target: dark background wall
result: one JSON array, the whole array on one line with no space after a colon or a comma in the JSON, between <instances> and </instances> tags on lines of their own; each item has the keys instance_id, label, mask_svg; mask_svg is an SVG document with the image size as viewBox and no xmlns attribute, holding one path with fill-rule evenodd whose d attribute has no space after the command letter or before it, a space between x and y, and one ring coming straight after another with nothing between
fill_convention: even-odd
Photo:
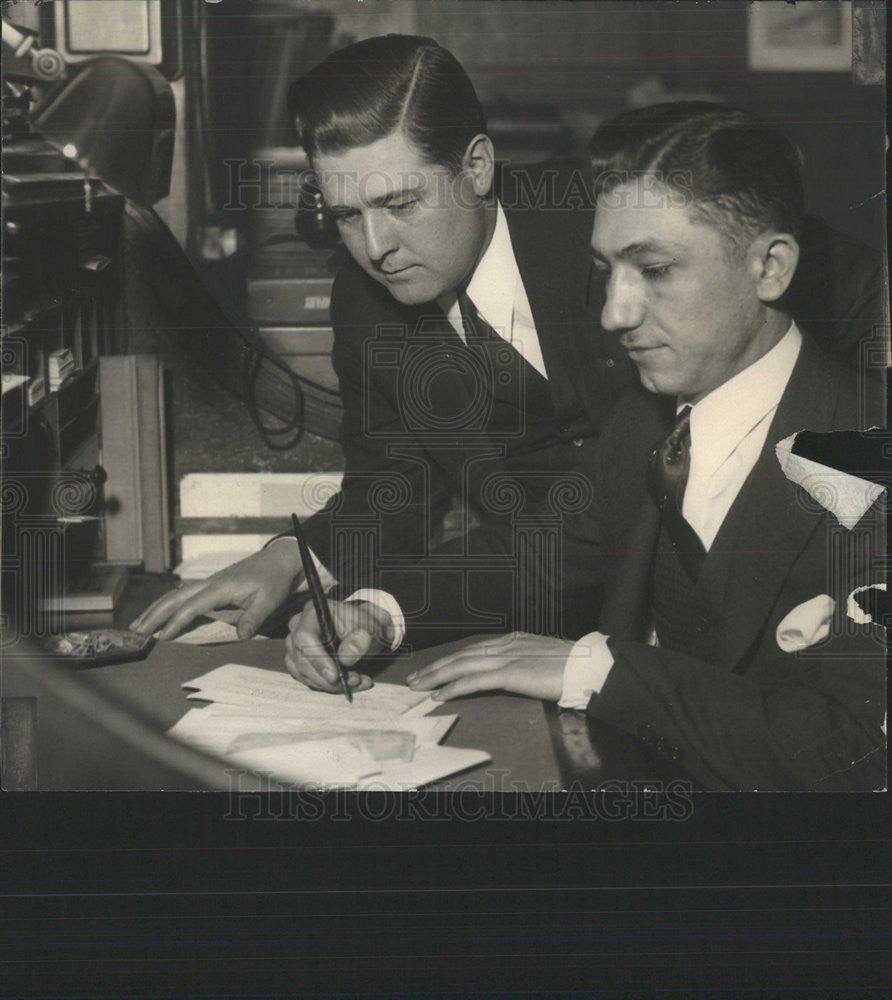
<instances>
[{"instance_id":1,"label":"dark background wall","mask_svg":"<svg viewBox=\"0 0 892 1000\"><path fill-rule=\"evenodd\" d=\"M314 3L311 14L295 0L227 0L211 7L208 23L213 128L217 163L257 148L293 144L293 132L283 113L281 78L288 79L317 62L331 49L369 35L397 31L430 35L455 53L475 83L496 134L505 138L499 151L539 157L583 147L597 123L631 106L689 95L730 102L779 125L806 154L809 206L839 228L881 249L885 244L882 209L867 200L884 189L885 89L882 84L866 86L853 83L851 72L766 72L747 69L747 5L740 2L472 2Z\"/></svg>"}]
</instances>

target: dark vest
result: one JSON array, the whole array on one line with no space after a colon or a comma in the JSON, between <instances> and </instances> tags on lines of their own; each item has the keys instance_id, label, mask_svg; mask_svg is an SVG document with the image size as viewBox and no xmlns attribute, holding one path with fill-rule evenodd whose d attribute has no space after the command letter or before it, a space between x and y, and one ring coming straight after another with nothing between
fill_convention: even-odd
<instances>
[{"instance_id":1,"label":"dark vest","mask_svg":"<svg viewBox=\"0 0 892 1000\"><path fill-rule=\"evenodd\" d=\"M686 654L708 662L716 662L715 631L712 627L713 620L709 610L711 604L709 591L710 569L710 556L708 552L699 580L693 584L682 567L675 550L666 532L662 528L655 552L651 576L651 618L661 647Z\"/></svg>"}]
</instances>

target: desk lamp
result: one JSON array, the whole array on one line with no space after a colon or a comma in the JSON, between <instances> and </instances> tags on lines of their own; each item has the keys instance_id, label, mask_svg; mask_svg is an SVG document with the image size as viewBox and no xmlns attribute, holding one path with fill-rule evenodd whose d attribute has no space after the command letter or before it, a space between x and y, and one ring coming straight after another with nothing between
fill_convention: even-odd
<instances>
[{"instance_id":1,"label":"desk lamp","mask_svg":"<svg viewBox=\"0 0 892 1000\"><path fill-rule=\"evenodd\" d=\"M115 56L99 56L69 66L54 49L37 47L37 39L2 19L2 42L17 58L29 57L36 78L49 85L28 116L35 130L88 173L95 176L133 202L148 208L169 193L175 118L175 105L172 90L162 75L150 65Z\"/></svg>"}]
</instances>

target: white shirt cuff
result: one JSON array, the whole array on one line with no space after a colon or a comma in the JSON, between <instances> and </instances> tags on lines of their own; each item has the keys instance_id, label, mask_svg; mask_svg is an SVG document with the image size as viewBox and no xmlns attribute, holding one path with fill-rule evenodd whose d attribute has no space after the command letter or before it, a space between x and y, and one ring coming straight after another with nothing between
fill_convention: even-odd
<instances>
[{"instance_id":1,"label":"white shirt cuff","mask_svg":"<svg viewBox=\"0 0 892 1000\"><path fill-rule=\"evenodd\" d=\"M563 708L584 710L593 695L599 694L614 663L613 657L607 645L608 636L598 632L592 632L582 637L573 647L567 659L564 670L562 693L558 705Z\"/></svg>"},{"instance_id":2,"label":"white shirt cuff","mask_svg":"<svg viewBox=\"0 0 892 1000\"><path fill-rule=\"evenodd\" d=\"M387 592L375 589L361 589L351 594L347 600L364 601L374 604L389 615L391 627L395 633L390 646L390 651L395 651L402 643L405 636L405 621L400 606L394 597Z\"/></svg>"}]
</instances>

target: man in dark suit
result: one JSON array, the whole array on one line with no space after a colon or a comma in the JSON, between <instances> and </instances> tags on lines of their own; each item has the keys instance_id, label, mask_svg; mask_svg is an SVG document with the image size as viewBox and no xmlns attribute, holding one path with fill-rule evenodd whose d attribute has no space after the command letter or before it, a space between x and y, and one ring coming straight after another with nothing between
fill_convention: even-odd
<instances>
[{"instance_id":1,"label":"man in dark suit","mask_svg":"<svg viewBox=\"0 0 892 1000\"><path fill-rule=\"evenodd\" d=\"M351 258L336 277L332 298L333 358L344 406L341 440L346 458L342 491L303 527L313 552L346 595L367 596L370 587L394 594L406 618L423 613L432 628L431 604L444 608L440 625L450 633L511 626L561 630L552 583L527 595L516 616L485 617L476 609L480 602L511 608L515 601L517 522L523 518L530 546L553 551L562 509L582 504L590 488L579 471L595 441L595 432L632 372L617 342L596 336L600 303L589 296L591 269L588 244L594 212L584 159L499 170L473 86L453 56L427 37L387 36L358 43L332 55L293 86L289 102L328 208ZM201 585L192 585L166 595L133 624L172 638L197 615L231 603L243 607L238 633L247 638L303 579L295 539L284 537ZM341 611L360 625L370 620L356 601Z\"/></svg>"},{"instance_id":2,"label":"man in dark suit","mask_svg":"<svg viewBox=\"0 0 892 1000\"><path fill-rule=\"evenodd\" d=\"M563 540L563 520L592 493L582 469L590 465L596 430L631 372L625 353L597 325L604 292L591 279L588 245L594 213L587 176L574 161L497 171L474 90L455 59L429 39L390 36L363 42L336 53L296 84L292 101L306 147L352 260L339 273L333 293L334 358L345 406L342 440L346 462L343 490L304 527L317 558L341 585L337 596L370 597L389 592L389 617L356 600L334 607L345 656L397 641L405 618L413 644L428 643L466 632L511 628L578 636L597 604L583 548L579 557ZM171 639L197 615L227 605L241 606L238 635L246 639L302 580L295 542L285 537L205 582L168 593L133 624ZM299 679L333 690L325 676L299 655L289 665ZM444 537L456 506L461 512L452 538Z\"/></svg>"},{"instance_id":3,"label":"man in dark suit","mask_svg":"<svg viewBox=\"0 0 892 1000\"><path fill-rule=\"evenodd\" d=\"M653 107L621 116L598 130L590 146L598 202L591 249L607 284L602 324L617 333L638 370L641 383L620 401L603 432L597 461L594 515L600 537L596 560L607 594L597 629L578 642L519 634L475 644L418 672L408 683L447 699L497 687L556 701L637 735L683 765L701 784L716 789L874 790L885 785L885 666L882 629L858 608L857 591L880 584L884 550L883 489L855 476L842 481L837 473L790 458L791 437L804 429L818 432L869 427L883 421L882 387L831 362L792 321L784 300L798 263L803 190L796 153L778 133L731 109L697 103Z\"/></svg>"}]
</instances>

